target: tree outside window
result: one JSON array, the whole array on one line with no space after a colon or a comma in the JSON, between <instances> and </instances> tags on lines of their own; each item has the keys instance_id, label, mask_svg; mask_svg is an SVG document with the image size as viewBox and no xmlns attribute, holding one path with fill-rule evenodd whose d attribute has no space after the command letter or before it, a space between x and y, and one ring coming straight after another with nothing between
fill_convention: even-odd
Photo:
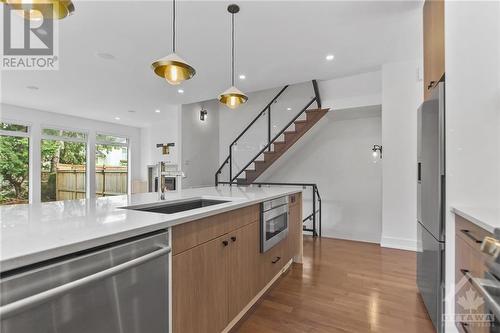
<instances>
[{"instance_id":1,"label":"tree outside window","mask_svg":"<svg viewBox=\"0 0 500 333\"><path fill-rule=\"evenodd\" d=\"M28 203L29 195L29 126L17 124L12 123L0 122L0 205Z\"/></svg>"},{"instance_id":2,"label":"tree outside window","mask_svg":"<svg viewBox=\"0 0 500 333\"><path fill-rule=\"evenodd\" d=\"M48 128L42 130L41 155L41 201L44 202L62 200L81 199L86 197L86 134L81 132Z\"/></svg>"}]
</instances>

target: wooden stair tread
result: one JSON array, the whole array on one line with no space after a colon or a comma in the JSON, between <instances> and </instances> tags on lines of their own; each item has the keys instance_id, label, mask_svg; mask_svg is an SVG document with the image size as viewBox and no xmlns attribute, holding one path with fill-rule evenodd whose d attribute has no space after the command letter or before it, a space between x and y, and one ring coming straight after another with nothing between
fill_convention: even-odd
<instances>
[{"instance_id":1,"label":"wooden stair tread","mask_svg":"<svg viewBox=\"0 0 500 333\"><path fill-rule=\"evenodd\" d=\"M293 123L300 126L295 128L295 130L290 130L283 132L285 139L284 141L278 141L271 143L277 147L281 147L277 150L271 151L263 151L264 160L255 160L254 165L255 169L246 169L245 178L238 178L237 181L241 184L250 184L254 181L291 147L321 119L330 109L326 108L327 109L310 109L305 111L307 116L307 120L297 120Z\"/></svg>"}]
</instances>

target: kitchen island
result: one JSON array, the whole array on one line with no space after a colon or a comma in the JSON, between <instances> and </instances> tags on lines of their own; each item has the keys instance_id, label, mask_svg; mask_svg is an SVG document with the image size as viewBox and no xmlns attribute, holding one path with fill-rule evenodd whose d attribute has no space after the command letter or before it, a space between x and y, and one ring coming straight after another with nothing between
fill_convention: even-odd
<instances>
[{"instance_id":1,"label":"kitchen island","mask_svg":"<svg viewBox=\"0 0 500 333\"><path fill-rule=\"evenodd\" d=\"M77 200L28 205L4 206L0 208L2 222L0 265L3 276L45 264L51 264L72 255L162 230L168 232L171 247L169 277L169 315L173 332L217 332L226 331L233 327L291 263L293 259L301 262L302 240L302 210L300 189L288 187L234 187L225 186L192 189L166 194L166 200L159 200L157 193L150 193L82 200ZM284 197L288 198L288 236L265 252L261 251L261 202ZM150 211L154 207L164 203L179 205L193 200L218 203L167 214Z\"/></svg>"}]
</instances>

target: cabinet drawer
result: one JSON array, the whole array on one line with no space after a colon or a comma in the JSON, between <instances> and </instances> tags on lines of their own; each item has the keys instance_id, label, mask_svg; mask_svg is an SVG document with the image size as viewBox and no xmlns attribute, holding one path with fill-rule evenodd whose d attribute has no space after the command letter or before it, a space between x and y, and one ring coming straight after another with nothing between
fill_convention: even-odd
<instances>
[{"instance_id":1,"label":"cabinet drawer","mask_svg":"<svg viewBox=\"0 0 500 333\"><path fill-rule=\"evenodd\" d=\"M478 295L474 288L469 281L464 279L464 273L467 272L474 277L483 277L486 270L487 270L481 253L471 245L469 237L465 236L459 231L455 238L455 284L456 288L455 293L455 313L457 317L457 321L456 325L459 331L467 333L484 333L489 332L488 327L481 327L478 323L468 322L471 314L484 314L485 310L483 305L473 310L464 307L460 304L468 298L466 293L474 292L474 296Z\"/></svg>"},{"instance_id":2,"label":"cabinet drawer","mask_svg":"<svg viewBox=\"0 0 500 333\"><path fill-rule=\"evenodd\" d=\"M259 259L260 263L260 287L262 288L269 283L274 276L283 268L286 263L285 253L287 249L287 239L284 239L266 252L261 254Z\"/></svg>"},{"instance_id":3,"label":"cabinet drawer","mask_svg":"<svg viewBox=\"0 0 500 333\"><path fill-rule=\"evenodd\" d=\"M227 219L227 223L226 227L228 232L233 231L247 225L260 219L260 204L250 206L246 207L230 212L226 213L227 214L223 219Z\"/></svg>"},{"instance_id":4,"label":"cabinet drawer","mask_svg":"<svg viewBox=\"0 0 500 333\"><path fill-rule=\"evenodd\" d=\"M259 204L250 206L220 214L197 220L176 226L172 227L172 245L173 255L180 253L203 243L209 241L229 232L256 221L259 219Z\"/></svg>"},{"instance_id":5,"label":"cabinet drawer","mask_svg":"<svg viewBox=\"0 0 500 333\"><path fill-rule=\"evenodd\" d=\"M457 215L455 215L455 230L456 236L461 238L467 243L475 250L479 252L481 247L482 240L487 236L493 237L493 235L487 231L476 225Z\"/></svg>"}]
</instances>

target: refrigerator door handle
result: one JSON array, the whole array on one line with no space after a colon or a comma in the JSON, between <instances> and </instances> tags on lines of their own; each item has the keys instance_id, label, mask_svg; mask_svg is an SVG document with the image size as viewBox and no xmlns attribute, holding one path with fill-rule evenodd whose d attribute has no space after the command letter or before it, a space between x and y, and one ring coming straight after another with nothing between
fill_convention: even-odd
<instances>
[{"instance_id":1,"label":"refrigerator door handle","mask_svg":"<svg viewBox=\"0 0 500 333\"><path fill-rule=\"evenodd\" d=\"M422 179L422 174L421 170L422 164L421 162L418 162L417 171L418 169L418 182L421 183Z\"/></svg>"}]
</instances>

